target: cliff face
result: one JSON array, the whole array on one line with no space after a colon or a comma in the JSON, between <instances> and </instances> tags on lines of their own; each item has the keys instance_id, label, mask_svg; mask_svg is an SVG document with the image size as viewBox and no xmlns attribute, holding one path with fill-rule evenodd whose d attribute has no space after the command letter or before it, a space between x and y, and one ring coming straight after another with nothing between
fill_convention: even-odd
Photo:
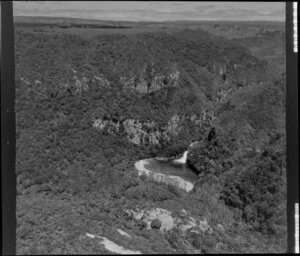
<instances>
[{"instance_id":1,"label":"cliff face","mask_svg":"<svg viewBox=\"0 0 300 256\"><path fill-rule=\"evenodd\" d=\"M132 119L126 119L121 121L116 119L112 120L108 119L94 119L93 123L93 127L107 133L111 135L125 136L130 142L135 144L144 146L153 145L159 145L162 143L166 143L170 142L175 139L184 128L184 124L189 123L196 128L200 129L204 124L211 122L213 117L211 112L203 111L201 115L198 116L194 114L192 115L179 116L178 114L173 115L166 125L162 126L153 121L143 121Z\"/></svg>"},{"instance_id":2,"label":"cliff face","mask_svg":"<svg viewBox=\"0 0 300 256\"><path fill-rule=\"evenodd\" d=\"M125 89L135 90L139 93L151 93L166 87L177 87L179 84L179 79L180 73L174 66L173 64L172 69L172 70L163 74L157 73L153 67L153 63L152 66L147 66L147 68L143 69L139 76L131 77L126 77L122 76L120 77L120 81Z\"/></svg>"}]
</instances>

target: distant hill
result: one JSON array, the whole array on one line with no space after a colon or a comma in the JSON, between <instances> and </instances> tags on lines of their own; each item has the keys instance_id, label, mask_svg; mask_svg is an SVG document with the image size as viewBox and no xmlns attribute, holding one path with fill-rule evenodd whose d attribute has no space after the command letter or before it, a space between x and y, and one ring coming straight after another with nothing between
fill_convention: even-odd
<instances>
[{"instance_id":1,"label":"distant hill","mask_svg":"<svg viewBox=\"0 0 300 256\"><path fill-rule=\"evenodd\" d=\"M83 24L88 24L105 25L105 24L126 26L137 27L141 27L154 26L158 28L162 26L166 26L167 27L176 25L177 27L184 28L198 27L199 28L204 25L215 26L216 24L220 24L224 25L228 27L237 25L243 27L253 27L284 30L285 28L284 22L270 21L205 21L201 21L185 20L157 22L151 21L135 21L137 22L129 21L117 21L109 20L87 19L76 18L64 17L57 17L35 16L14 16L14 20L16 24L25 24L29 23L46 24L59 24L64 22L68 23Z\"/></svg>"}]
</instances>

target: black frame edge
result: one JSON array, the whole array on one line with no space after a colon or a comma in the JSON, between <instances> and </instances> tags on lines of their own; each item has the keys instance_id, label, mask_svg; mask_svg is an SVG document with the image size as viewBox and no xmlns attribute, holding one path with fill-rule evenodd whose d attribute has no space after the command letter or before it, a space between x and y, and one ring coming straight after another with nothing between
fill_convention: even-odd
<instances>
[{"instance_id":1,"label":"black frame edge","mask_svg":"<svg viewBox=\"0 0 300 256\"><path fill-rule=\"evenodd\" d=\"M16 177L15 170L16 148L16 143L15 132L16 128L15 113L15 69L14 46L14 35L13 12L13 5L12 1L1 1L1 178L2 220L2 255L16 255Z\"/></svg>"},{"instance_id":2,"label":"black frame edge","mask_svg":"<svg viewBox=\"0 0 300 256\"><path fill-rule=\"evenodd\" d=\"M287 244L287 253L295 253L295 203L299 201L299 150L299 145L298 138L299 140L298 121L298 53L294 53L293 36L293 2L286 2L286 89L286 119L287 153L287 221L288 219L287 228L288 233Z\"/></svg>"}]
</instances>

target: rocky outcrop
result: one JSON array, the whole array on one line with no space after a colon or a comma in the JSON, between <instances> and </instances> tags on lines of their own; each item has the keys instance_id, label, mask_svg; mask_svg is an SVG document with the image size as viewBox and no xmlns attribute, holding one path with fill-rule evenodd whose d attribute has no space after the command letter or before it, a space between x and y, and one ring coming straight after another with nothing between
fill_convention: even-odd
<instances>
[{"instance_id":1,"label":"rocky outcrop","mask_svg":"<svg viewBox=\"0 0 300 256\"><path fill-rule=\"evenodd\" d=\"M217 92L216 98L216 102L220 103L221 104L225 103L226 102L228 98L231 94L233 90L232 88L227 89L221 88L219 88Z\"/></svg>"},{"instance_id":2,"label":"rocky outcrop","mask_svg":"<svg viewBox=\"0 0 300 256\"><path fill-rule=\"evenodd\" d=\"M140 76L128 77L121 76L120 79L121 84L123 84L124 89L128 89L137 91L139 93L144 94L154 92L161 89L161 88L168 87L176 87L179 85L179 81L180 73L173 65L171 69L170 73L153 75L151 74L150 76L146 74L146 70L145 68Z\"/></svg>"},{"instance_id":3,"label":"rocky outcrop","mask_svg":"<svg viewBox=\"0 0 300 256\"><path fill-rule=\"evenodd\" d=\"M180 116L176 114L172 116L166 125L162 126L153 121L142 121L134 119L114 118L108 118L103 116L102 118L94 118L93 123L93 127L109 134L114 135L118 135L125 136L132 143L145 146L150 145L158 145L162 142L170 142L174 137L178 136L183 128L183 124L187 122L191 122L197 127L202 127L206 123L211 123L214 119L214 113L210 111L203 110L200 115L193 114L191 115Z\"/></svg>"},{"instance_id":4,"label":"rocky outcrop","mask_svg":"<svg viewBox=\"0 0 300 256\"><path fill-rule=\"evenodd\" d=\"M67 79L67 81L58 82L54 84L51 84L51 87L49 87L49 82L46 81L42 82L40 80L36 79L31 82L25 78L20 78L20 83L22 87L22 95L26 95L26 97L35 96L42 98L51 97L55 97L60 93L64 94L65 93L80 94L85 91L89 90L91 86L96 89L103 88L107 89L111 87L110 83L102 74L98 75L94 75L91 79L84 76L80 77L76 70L72 70L72 77Z\"/></svg>"},{"instance_id":5,"label":"rocky outcrop","mask_svg":"<svg viewBox=\"0 0 300 256\"><path fill-rule=\"evenodd\" d=\"M175 115L168 121L167 125L160 128L158 126L154 121L148 121L142 122L138 120L131 119L127 119L122 121L118 120L105 120L100 118L94 119L93 123L93 127L97 128L103 131L105 129L109 134L114 135L120 135L124 133L128 140L133 143L139 145L158 145L162 139L166 141L170 141L172 136L176 136L180 130L179 123L180 123L180 119L179 115Z\"/></svg>"},{"instance_id":6,"label":"rocky outcrop","mask_svg":"<svg viewBox=\"0 0 300 256\"><path fill-rule=\"evenodd\" d=\"M47 90L46 85L39 80L36 79L31 82L28 79L24 78L20 78L20 80L22 88L22 95L26 95L24 96L29 97L33 96L43 98L47 97ZM20 88L17 88L17 90L20 90Z\"/></svg>"},{"instance_id":7,"label":"rocky outcrop","mask_svg":"<svg viewBox=\"0 0 300 256\"><path fill-rule=\"evenodd\" d=\"M93 127L98 128L102 130L103 130L108 121L107 120L97 119L95 121L94 119Z\"/></svg>"},{"instance_id":8,"label":"rocky outcrop","mask_svg":"<svg viewBox=\"0 0 300 256\"><path fill-rule=\"evenodd\" d=\"M72 79L73 84L71 83L67 84L66 87L70 87L71 86L75 87L77 93L88 90L90 86L96 87L99 88L110 88L110 86L111 86L109 81L101 75L97 76L95 75L91 78L90 79L83 76L80 80L76 74Z\"/></svg>"},{"instance_id":9,"label":"rocky outcrop","mask_svg":"<svg viewBox=\"0 0 300 256\"><path fill-rule=\"evenodd\" d=\"M127 135L127 139L131 142L135 144L141 145L142 144L151 144L155 145L159 144L159 140L162 135L161 132L155 129L156 124L153 122L148 121L143 123L139 121L132 119L128 119L123 122L123 124Z\"/></svg>"},{"instance_id":10,"label":"rocky outcrop","mask_svg":"<svg viewBox=\"0 0 300 256\"><path fill-rule=\"evenodd\" d=\"M96 76L95 74L91 81L92 85L97 87L104 88L110 88L111 86L110 82L102 75Z\"/></svg>"},{"instance_id":11,"label":"rocky outcrop","mask_svg":"<svg viewBox=\"0 0 300 256\"><path fill-rule=\"evenodd\" d=\"M213 63L212 70L214 73L218 73L220 75L226 74L227 72L227 65L223 64L225 65L223 65L219 63L217 64L218 63L214 64Z\"/></svg>"},{"instance_id":12,"label":"rocky outcrop","mask_svg":"<svg viewBox=\"0 0 300 256\"><path fill-rule=\"evenodd\" d=\"M131 235L130 235L126 232L120 229L116 229L119 234L127 238L132 238Z\"/></svg>"},{"instance_id":13,"label":"rocky outcrop","mask_svg":"<svg viewBox=\"0 0 300 256\"><path fill-rule=\"evenodd\" d=\"M182 209L180 211L173 213L168 210L160 208L153 208L151 209L134 209L136 210L129 209L125 210L127 214L136 220L140 220L146 224L146 228L149 229L154 228L150 225L154 220L159 221L160 225L159 230L163 233L175 229L179 231L181 236L186 237L189 235L189 232L197 232L200 234L212 234L214 231L208 223L206 219L202 220L197 219L191 216L186 210Z\"/></svg>"},{"instance_id":14,"label":"rocky outcrop","mask_svg":"<svg viewBox=\"0 0 300 256\"><path fill-rule=\"evenodd\" d=\"M112 253L117 254L123 254L127 255L134 254L142 254L142 252L134 250L130 250L126 249L122 246L121 246L110 240L105 237L86 233L86 236L92 239L99 239L99 244L103 245L106 250Z\"/></svg>"},{"instance_id":15,"label":"rocky outcrop","mask_svg":"<svg viewBox=\"0 0 300 256\"><path fill-rule=\"evenodd\" d=\"M172 212L168 210L160 208L154 208L150 209L134 209L136 210L128 209L124 211L136 221L144 223L145 227L150 230L151 229L159 229L161 233L168 235L174 233L178 234L181 239L187 243L191 244L195 248L197 249L197 252L202 253L213 252L216 247L218 243L217 234L219 232L224 232L224 227L218 223L216 233L213 228L208 223L207 219L201 220L197 219L191 216L186 210L182 209L177 212ZM153 222L156 222L155 226Z\"/></svg>"},{"instance_id":16,"label":"rocky outcrop","mask_svg":"<svg viewBox=\"0 0 300 256\"><path fill-rule=\"evenodd\" d=\"M156 219L156 220L160 221L160 226L159 230L162 232L165 232L174 228L175 226L174 218L172 216L171 212L167 210L160 208L152 208L154 209L146 210L145 209L139 210L140 209L134 210L126 210L126 213L130 216L132 216L135 220L139 220L143 221L146 225L146 229L151 229L151 222Z\"/></svg>"},{"instance_id":17,"label":"rocky outcrop","mask_svg":"<svg viewBox=\"0 0 300 256\"><path fill-rule=\"evenodd\" d=\"M87 86L88 79L85 77L83 77L80 81L76 75L71 79L75 82L76 93L82 93L80 92L88 90L88 84Z\"/></svg>"}]
</instances>

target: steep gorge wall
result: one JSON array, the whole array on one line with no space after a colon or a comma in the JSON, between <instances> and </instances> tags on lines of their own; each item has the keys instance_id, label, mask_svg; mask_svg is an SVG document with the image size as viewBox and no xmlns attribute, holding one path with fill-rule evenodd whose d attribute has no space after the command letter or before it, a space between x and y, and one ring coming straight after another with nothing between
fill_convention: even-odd
<instances>
[{"instance_id":1,"label":"steep gorge wall","mask_svg":"<svg viewBox=\"0 0 300 256\"><path fill-rule=\"evenodd\" d=\"M190 122L194 126L199 128L205 124L210 122L214 117L212 111L202 111L201 115L192 114L184 116L180 116L177 114L173 115L170 120L166 124L162 126L153 121L143 121L132 119L126 119L122 121L118 120L103 119L99 118L93 120L93 127L102 131L112 135L124 135L132 143L145 146L150 145L159 145L159 144L172 141L173 138L176 138L182 130L185 123Z\"/></svg>"},{"instance_id":2,"label":"steep gorge wall","mask_svg":"<svg viewBox=\"0 0 300 256\"><path fill-rule=\"evenodd\" d=\"M120 81L124 88L125 89L135 90L139 93L149 93L154 92L162 88L167 87L177 87L179 84L179 79L180 73L174 64L166 68L170 69L166 72L158 72L155 68L153 64L149 65L142 69L139 75L131 76L128 77L124 76L120 76Z\"/></svg>"}]
</instances>

